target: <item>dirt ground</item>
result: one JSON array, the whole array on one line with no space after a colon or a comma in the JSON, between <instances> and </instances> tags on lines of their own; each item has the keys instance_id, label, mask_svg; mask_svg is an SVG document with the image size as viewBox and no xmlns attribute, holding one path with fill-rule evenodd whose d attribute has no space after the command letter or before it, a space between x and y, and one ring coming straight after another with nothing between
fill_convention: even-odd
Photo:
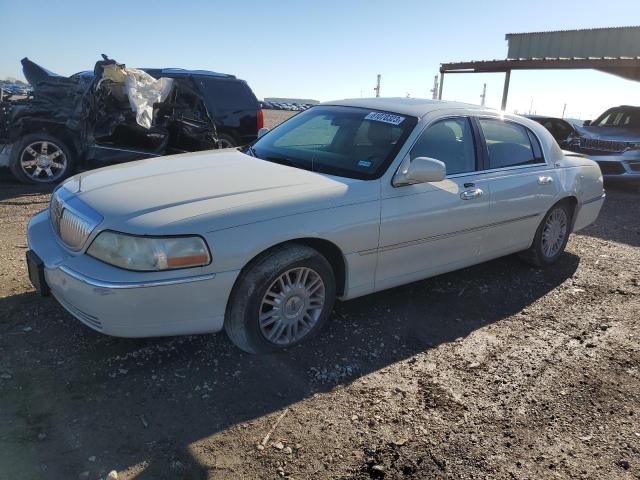
<instances>
[{"instance_id":1,"label":"dirt ground","mask_svg":"<svg viewBox=\"0 0 640 480\"><path fill-rule=\"evenodd\" d=\"M223 334L138 340L111 338L92 331L66 313L53 299L37 297L28 281L23 258L26 250L25 229L30 215L48 205L47 189L21 186L4 174L0 180L0 479L103 479L114 469L120 479L352 479L387 478L428 479L451 478L542 479L547 478L640 479L640 195L630 190L610 189L598 223L571 237L567 251L556 266L540 270L527 266L513 256L337 305L328 329L311 342L287 352L259 357L242 353Z\"/></svg>"}]
</instances>

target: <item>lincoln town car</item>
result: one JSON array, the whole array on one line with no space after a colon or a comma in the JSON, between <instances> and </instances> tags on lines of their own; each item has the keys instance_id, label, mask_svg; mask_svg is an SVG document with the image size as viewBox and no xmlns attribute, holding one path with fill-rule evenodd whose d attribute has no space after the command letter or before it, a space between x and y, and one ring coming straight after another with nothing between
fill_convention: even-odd
<instances>
[{"instance_id":1,"label":"lincoln town car","mask_svg":"<svg viewBox=\"0 0 640 480\"><path fill-rule=\"evenodd\" d=\"M598 165L583 155L563 152L549 132L533 120L472 105L431 100L374 98L326 102L299 113L243 148L196 152L137 161L74 175L56 188L47 209L35 214L28 227L27 261L30 279L39 293L50 294L79 321L98 332L121 337L161 336L224 331L236 345L247 352L262 353L290 347L313 337L329 319L336 299L347 300L515 253L538 268L552 265L562 256L570 234L594 222L604 202L602 175Z\"/></svg>"}]
</instances>

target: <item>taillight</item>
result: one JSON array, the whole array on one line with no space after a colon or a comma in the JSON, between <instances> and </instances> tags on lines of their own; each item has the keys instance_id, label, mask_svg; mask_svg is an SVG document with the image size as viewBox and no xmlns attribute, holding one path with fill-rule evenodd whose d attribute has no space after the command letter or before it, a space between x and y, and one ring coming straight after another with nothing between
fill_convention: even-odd
<instances>
[{"instance_id":1,"label":"taillight","mask_svg":"<svg viewBox=\"0 0 640 480\"><path fill-rule=\"evenodd\" d=\"M263 113L262 109L258 109L257 112L257 130L259 130L264 127L264 120Z\"/></svg>"}]
</instances>

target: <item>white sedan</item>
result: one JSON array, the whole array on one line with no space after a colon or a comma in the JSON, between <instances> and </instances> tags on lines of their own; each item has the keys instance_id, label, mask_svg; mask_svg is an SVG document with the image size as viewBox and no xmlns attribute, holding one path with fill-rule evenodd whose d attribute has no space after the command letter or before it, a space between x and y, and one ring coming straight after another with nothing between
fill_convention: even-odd
<instances>
[{"instance_id":1,"label":"white sedan","mask_svg":"<svg viewBox=\"0 0 640 480\"><path fill-rule=\"evenodd\" d=\"M604 201L601 172L596 163L580 156L565 156L549 132L531 120L470 105L428 100L383 98L336 101L315 106L289 119L243 150L208 151L145 160L74 175L55 190L49 208L35 215L28 226L28 266L32 282L41 294L52 293L61 305L87 326L107 334L126 337L157 336L225 331L236 345L247 352L267 352L295 345L314 335L329 318L336 298L349 299L518 252L537 267L552 264L562 255L570 233L594 222Z\"/></svg>"}]
</instances>

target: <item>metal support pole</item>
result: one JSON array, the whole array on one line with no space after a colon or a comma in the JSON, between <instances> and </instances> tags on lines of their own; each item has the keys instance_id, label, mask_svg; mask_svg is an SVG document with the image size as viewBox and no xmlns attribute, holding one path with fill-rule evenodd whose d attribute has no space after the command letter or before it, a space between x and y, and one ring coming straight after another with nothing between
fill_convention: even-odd
<instances>
[{"instance_id":1,"label":"metal support pole","mask_svg":"<svg viewBox=\"0 0 640 480\"><path fill-rule=\"evenodd\" d=\"M442 96L444 79L444 72L441 72L440 77L440 82L439 86L438 99L441 100L442 100Z\"/></svg>"},{"instance_id":2,"label":"metal support pole","mask_svg":"<svg viewBox=\"0 0 640 480\"><path fill-rule=\"evenodd\" d=\"M506 110L507 100L509 87L511 70L507 70L505 73L505 76L503 92L501 108L502 112Z\"/></svg>"}]
</instances>

